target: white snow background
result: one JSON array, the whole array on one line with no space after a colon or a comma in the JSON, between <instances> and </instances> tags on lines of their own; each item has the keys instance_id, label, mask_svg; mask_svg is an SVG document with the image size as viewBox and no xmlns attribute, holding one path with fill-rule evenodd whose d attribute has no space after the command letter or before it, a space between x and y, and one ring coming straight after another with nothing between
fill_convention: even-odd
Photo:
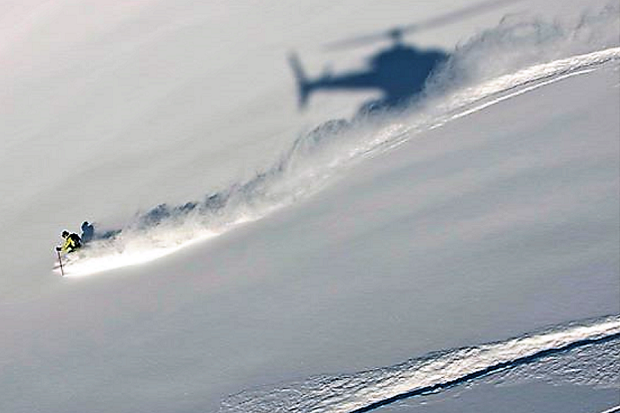
<instances>
[{"instance_id":1,"label":"white snow background","mask_svg":"<svg viewBox=\"0 0 620 413\"><path fill-rule=\"evenodd\" d=\"M217 2L146 0L25 0L0 2L0 237L0 412L328 412L377 411L404 412L601 412L620 404L620 146L620 7L616 1L371 1ZM364 70L370 57L390 46L389 38L329 52L324 45L450 15L450 23L404 36L403 42L421 49L440 49L451 56L430 80L424 93L403 111L356 117L357 109L377 92L314 92L305 111L298 109L296 83L286 55L297 51L310 78L319 77L326 65L333 75ZM62 278L53 268L61 229L77 230L84 219L94 222L98 231L123 230L116 238L95 242Z\"/></svg>"}]
</instances>

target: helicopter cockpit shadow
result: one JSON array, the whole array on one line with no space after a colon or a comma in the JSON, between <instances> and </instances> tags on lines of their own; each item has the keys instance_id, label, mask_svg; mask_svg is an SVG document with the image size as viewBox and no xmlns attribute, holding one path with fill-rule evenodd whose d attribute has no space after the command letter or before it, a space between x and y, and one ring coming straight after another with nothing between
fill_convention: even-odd
<instances>
[{"instance_id":1,"label":"helicopter cockpit shadow","mask_svg":"<svg viewBox=\"0 0 620 413\"><path fill-rule=\"evenodd\" d=\"M403 42L403 35L439 27L500 7L515 3L521 0L486 0L419 23L393 28L384 32L360 36L335 42L328 45L328 50L347 49L391 38L391 46L372 54L367 60L367 66L361 69L337 74L328 73L312 78L307 75L296 52L289 54L288 59L297 83L299 109L305 108L312 94L321 91L353 91L360 90L379 91L381 98L364 103L358 110L358 114L370 113L376 110L393 110L407 106L421 94L429 78L449 57L448 53L439 49L422 49Z\"/></svg>"}]
</instances>

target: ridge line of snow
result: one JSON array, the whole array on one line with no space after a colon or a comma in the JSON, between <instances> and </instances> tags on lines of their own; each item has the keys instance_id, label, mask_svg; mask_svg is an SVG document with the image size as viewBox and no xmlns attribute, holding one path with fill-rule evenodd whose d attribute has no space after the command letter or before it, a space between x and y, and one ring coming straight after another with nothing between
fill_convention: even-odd
<instances>
[{"instance_id":1,"label":"ridge line of snow","mask_svg":"<svg viewBox=\"0 0 620 413\"><path fill-rule=\"evenodd\" d=\"M577 348L604 343L620 339L620 316L616 315L577 325L573 323L538 333L528 334L505 341L433 353L393 366L374 369L351 374L332 376L319 376L273 389L242 392L229 398L222 403L219 413L231 413L250 412L254 413L300 411L319 413L360 413L367 412L403 399L435 393L484 377L497 372L536 362L550 356L565 353Z\"/></svg>"}]
</instances>

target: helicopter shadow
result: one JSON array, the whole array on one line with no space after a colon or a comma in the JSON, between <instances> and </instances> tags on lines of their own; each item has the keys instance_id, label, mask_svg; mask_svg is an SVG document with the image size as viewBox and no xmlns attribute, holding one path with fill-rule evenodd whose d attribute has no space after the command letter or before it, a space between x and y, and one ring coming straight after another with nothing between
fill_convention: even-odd
<instances>
[{"instance_id":1,"label":"helicopter shadow","mask_svg":"<svg viewBox=\"0 0 620 413\"><path fill-rule=\"evenodd\" d=\"M365 102L358 108L358 113L365 114L380 110L396 110L410 104L423 90L428 78L449 56L446 52L437 49L423 50L396 39L392 46L382 50L369 57L367 68L357 71L346 72L336 75L328 73L312 79L307 76L297 55L293 53L289 55L289 61L297 83L300 110L308 105L310 95L320 91L356 91L363 90L380 92L380 98Z\"/></svg>"},{"instance_id":2,"label":"helicopter shadow","mask_svg":"<svg viewBox=\"0 0 620 413\"><path fill-rule=\"evenodd\" d=\"M381 98L365 103L359 108L358 113L368 113L379 109L392 110L404 107L420 96L430 75L450 57L447 52L437 49L421 49L403 42L403 36L426 30L435 29L496 9L514 5L523 0L484 0L420 22L403 26L398 26L382 32L358 35L354 37L332 42L327 45L327 50L348 49L391 38L391 47L380 50L369 57L366 67L359 70L341 73L337 75L327 73L314 78L307 77L298 56L294 53L289 54L289 62L297 83L299 106L302 110L307 106L311 95L320 91L355 91L359 90L380 91Z\"/></svg>"}]
</instances>

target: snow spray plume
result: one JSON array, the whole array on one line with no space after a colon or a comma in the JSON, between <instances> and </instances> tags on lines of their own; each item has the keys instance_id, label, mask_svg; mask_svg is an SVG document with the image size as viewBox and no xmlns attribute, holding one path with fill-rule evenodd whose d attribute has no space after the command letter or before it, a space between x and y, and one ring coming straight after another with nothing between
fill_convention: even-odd
<instances>
[{"instance_id":1,"label":"snow spray plume","mask_svg":"<svg viewBox=\"0 0 620 413\"><path fill-rule=\"evenodd\" d=\"M559 21L549 22L539 18L520 14L505 17L497 27L487 30L458 46L445 64L428 81L426 95L442 95L462 87L471 85L522 69L535 64L543 63L571 56L620 46L620 5L616 2L612 2L599 11L588 11L573 21Z\"/></svg>"},{"instance_id":2,"label":"snow spray plume","mask_svg":"<svg viewBox=\"0 0 620 413\"><path fill-rule=\"evenodd\" d=\"M202 200L176 205L161 204L143 213L137 214L125 228L108 232L109 236L91 242L89 249L81 251L83 258L71 265L71 274L82 275L145 262L167 255L189 244L221 234L240 224L257 220L277 209L290 204L319 190L342 162L354 155L350 150L362 136L363 129L343 120L327 122L297 139L289 150L270 168L244 183L232 185L227 189L205 196Z\"/></svg>"},{"instance_id":3,"label":"snow spray plume","mask_svg":"<svg viewBox=\"0 0 620 413\"><path fill-rule=\"evenodd\" d=\"M482 109L490 105L557 80L589 71L620 59L620 48L610 48L576 56L572 52L594 49L609 42L613 38L617 44L618 23L617 8L609 6L600 13L585 15L570 28L556 24L544 24L537 20L530 21L506 19L496 28L485 32L459 48L445 67L432 78L425 97L406 113L374 115L347 120L330 121L299 137L274 165L245 183L235 183L224 190L206 195L203 199L174 206L163 204L139 214L124 228L110 232L111 236L91 243L91 247L82 253L85 258L64 268L68 274L88 274L145 262L167 255L189 244L219 235L243 223L254 221L319 191L345 169L367 158L395 148L423 132ZM534 62L549 61L550 55L564 58L547 63L528 66Z\"/></svg>"}]
</instances>

